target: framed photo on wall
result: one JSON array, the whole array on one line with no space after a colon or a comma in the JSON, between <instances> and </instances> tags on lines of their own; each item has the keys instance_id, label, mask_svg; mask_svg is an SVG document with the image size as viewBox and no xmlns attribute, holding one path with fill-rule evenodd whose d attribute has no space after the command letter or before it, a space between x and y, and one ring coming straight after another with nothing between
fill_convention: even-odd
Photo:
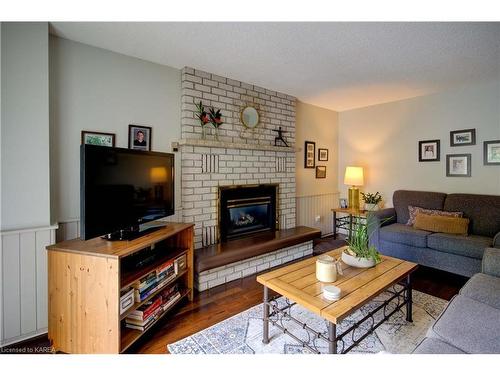
<instances>
[{"instance_id":1,"label":"framed photo on wall","mask_svg":"<svg viewBox=\"0 0 500 375\"><path fill-rule=\"evenodd\" d=\"M152 128L150 127L139 125L134 125L129 125L128 138L128 144L130 149L134 149L146 151L151 151Z\"/></svg>"},{"instance_id":2,"label":"framed photo on wall","mask_svg":"<svg viewBox=\"0 0 500 375\"><path fill-rule=\"evenodd\" d=\"M484 165L500 165L500 140L493 140L491 141L486 141L482 144L484 144Z\"/></svg>"},{"instance_id":3,"label":"framed photo on wall","mask_svg":"<svg viewBox=\"0 0 500 375\"><path fill-rule=\"evenodd\" d=\"M318 150L318 160L321 161L328 161L328 149L320 148Z\"/></svg>"},{"instance_id":4,"label":"framed photo on wall","mask_svg":"<svg viewBox=\"0 0 500 375\"><path fill-rule=\"evenodd\" d=\"M419 162L440 161L440 140L425 140L423 141L419 141L418 147L419 149Z\"/></svg>"},{"instance_id":5,"label":"framed photo on wall","mask_svg":"<svg viewBox=\"0 0 500 375\"><path fill-rule=\"evenodd\" d=\"M304 168L315 168L315 157L316 151L315 142L309 141L305 141L304 158Z\"/></svg>"},{"instance_id":6,"label":"framed photo on wall","mask_svg":"<svg viewBox=\"0 0 500 375\"><path fill-rule=\"evenodd\" d=\"M476 143L476 138L475 129L466 129L462 130L450 131L450 145L451 147L460 146L475 145Z\"/></svg>"},{"instance_id":7,"label":"framed photo on wall","mask_svg":"<svg viewBox=\"0 0 500 375\"><path fill-rule=\"evenodd\" d=\"M87 131L83 130L85 131L81 131L81 144L87 144L103 146L110 147L115 147L115 133L108 133L91 131Z\"/></svg>"},{"instance_id":8,"label":"framed photo on wall","mask_svg":"<svg viewBox=\"0 0 500 375\"><path fill-rule=\"evenodd\" d=\"M446 177L471 177L471 154L450 154L446 156Z\"/></svg>"},{"instance_id":9,"label":"framed photo on wall","mask_svg":"<svg viewBox=\"0 0 500 375\"><path fill-rule=\"evenodd\" d=\"M326 178L326 166L316 166L316 178L319 179Z\"/></svg>"}]
</instances>

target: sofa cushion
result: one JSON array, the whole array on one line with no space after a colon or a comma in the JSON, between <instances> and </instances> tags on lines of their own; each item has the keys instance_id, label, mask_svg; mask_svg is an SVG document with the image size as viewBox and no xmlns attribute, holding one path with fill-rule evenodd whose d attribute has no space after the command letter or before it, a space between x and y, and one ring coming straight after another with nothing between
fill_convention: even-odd
<instances>
[{"instance_id":1,"label":"sofa cushion","mask_svg":"<svg viewBox=\"0 0 500 375\"><path fill-rule=\"evenodd\" d=\"M435 338L429 338L427 337L414 349L413 354L466 354L466 353L455 347L445 342Z\"/></svg>"},{"instance_id":2,"label":"sofa cushion","mask_svg":"<svg viewBox=\"0 0 500 375\"><path fill-rule=\"evenodd\" d=\"M462 288L459 293L459 294L464 296L489 305L500 310L500 278L494 276L478 273L473 276Z\"/></svg>"},{"instance_id":3,"label":"sofa cushion","mask_svg":"<svg viewBox=\"0 0 500 375\"><path fill-rule=\"evenodd\" d=\"M408 206L416 206L428 209L443 210L444 202L447 195L443 193L418 191L398 190L393 193L393 205L396 211L397 219L398 223L406 224L409 219L409 213ZM460 210L446 210L449 211L462 211Z\"/></svg>"},{"instance_id":4,"label":"sofa cushion","mask_svg":"<svg viewBox=\"0 0 500 375\"><path fill-rule=\"evenodd\" d=\"M467 236L442 233L432 233L427 238L427 247L435 250L478 259L482 258L485 248L491 246L492 242L492 238L473 235Z\"/></svg>"},{"instance_id":5,"label":"sofa cushion","mask_svg":"<svg viewBox=\"0 0 500 375\"><path fill-rule=\"evenodd\" d=\"M450 217L434 215L430 215L422 213L418 213L415 221L414 228L417 229L426 230L432 232L446 233L450 234L467 235L468 231L469 219L465 218L455 217Z\"/></svg>"},{"instance_id":6,"label":"sofa cushion","mask_svg":"<svg viewBox=\"0 0 500 375\"><path fill-rule=\"evenodd\" d=\"M465 194L449 194L446 198L444 204L444 209L447 211L462 211L465 217L471 220L469 229L469 233L479 235L490 237L494 237L500 230L500 195L487 195Z\"/></svg>"},{"instance_id":7,"label":"sofa cushion","mask_svg":"<svg viewBox=\"0 0 500 375\"><path fill-rule=\"evenodd\" d=\"M431 327L428 333L428 337L439 339L467 353L500 353L500 310L494 308L486 304L474 300L461 295L456 295L449 303L438 319Z\"/></svg>"},{"instance_id":8,"label":"sofa cushion","mask_svg":"<svg viewBox=\"0 0 500 375\"><path fill-rule=\"evenodd\" d=\"M463 217L463 213L461 212L450 212L439 210L435 210L427 209L420 207L412 206L408 206L409 214L409 219L407 223L407 225L411 226L414 225L416 218L419 213L422 213L435 216L439 216L458 217Z\"/></svg>"},{"instance_id":9,"label":"sofa cushion","mask_svg":"<svg viewBox=\"0 0 500 375\"><path fill-rule=\"evenodd\" d=\"M382 227L380 229L379 235L381 240L408 245L416 247L427 247L427 237L431 232L415 229L404 224L395 223L390 225Z\"/></svg>"}]
</instances>

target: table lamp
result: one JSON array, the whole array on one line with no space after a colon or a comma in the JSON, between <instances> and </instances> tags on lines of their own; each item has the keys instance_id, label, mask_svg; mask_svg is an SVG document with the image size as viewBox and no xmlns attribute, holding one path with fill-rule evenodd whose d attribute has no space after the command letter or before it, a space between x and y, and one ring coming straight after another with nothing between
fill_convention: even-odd
<instances>
[{"instance_id":1,"label":"table lamp","mask_svg":"<svg viewBox=\"0 0 500 375\"><path fill-rule=\"evenodd\" d=\"M354 167L348 166L345 171L344 184L346 185L350 185L348 199L348 206L350 209L359 210L359 189L355 186L362 186L364 182L363 177L363 167Z\"/></svg>"}]
</instances>

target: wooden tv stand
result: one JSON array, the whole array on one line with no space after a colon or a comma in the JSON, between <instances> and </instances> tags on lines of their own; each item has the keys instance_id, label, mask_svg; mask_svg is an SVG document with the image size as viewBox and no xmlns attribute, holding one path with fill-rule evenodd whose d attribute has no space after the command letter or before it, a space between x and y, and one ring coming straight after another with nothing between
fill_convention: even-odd
<instances>
[{"instance_id":1,"label":"wooden tv stand","mask_svg":"<svg viewBox=\"0 0 500 375\"><path fill-rule=\"evenodd\" d=\"M147 331L141 331L125 327L125 317L132 311L163 290L177 282L181 287L181 297L175 304L187 297L191 301L193 297L193 244L194 224L180 223L166 223L165 227L131 241L109 241L99 238L88 240L75 239L48 246L48 292L49 296L48 319L48 335L55 350L67 353L122 353ZM119 310L120 291L154 270L161 264L183 254L187 254L187 269L179 274L171 281L142 302L137 302L121 315ZM125 270L124 265L133 258L128 258L140 251L151 247L155 248L160 255L153 263L131 269ZM172 307L168 308L158 319L163 318Z\"/></svg>"}]
</instances>

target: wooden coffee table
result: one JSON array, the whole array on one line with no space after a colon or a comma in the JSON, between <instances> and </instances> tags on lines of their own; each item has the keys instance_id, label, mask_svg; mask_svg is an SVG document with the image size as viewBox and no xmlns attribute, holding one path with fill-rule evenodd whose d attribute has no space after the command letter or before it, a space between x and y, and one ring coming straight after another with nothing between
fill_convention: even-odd
<instances>
[{"instance_id":1,"label":"wooden coffee table","mask_svg":"<svg viewBox=\"0 0 500 375\"><path fill-rule=\"evenodd\" d=\"M382 261L372 268L355 268L342 263L343 275L339 275L335 283L322 283L317 280L315 274L315 264L317 257L310 258L272 271L258 276L256 280L264 286L263 340L265 344L269 343L269 327L270 323L295 339L314 353L319 353L315 343L316 339L322 339L328 343L330 353L346 353L358 344L397 311L406 305L406 320L412 322L412 298L411 273L419 266L414 263L382 255ZM390 291L390 297L342 333L337 334L337 325L346 317L381 293L400 282L403 286ZM292 316L289 308L295 304L299 305L325 319L328 325L328 334L317 332ZM290 321L309 331L309 337L315 339L306 342L295 336L282 324L282 317L286 317ZM322 285L335 285L341 289L341 298L335 302L325 299L322 294ZM277 297L269 300L269 288L286 298L286 307L279 307L275 301ZM371 324L370 328L354 341L354 331L368 319ZM345 247L325 253L338 259ZM343 340L348 334L352 334L353 342L348 348Z\"/></svg>"}]
</instances>

